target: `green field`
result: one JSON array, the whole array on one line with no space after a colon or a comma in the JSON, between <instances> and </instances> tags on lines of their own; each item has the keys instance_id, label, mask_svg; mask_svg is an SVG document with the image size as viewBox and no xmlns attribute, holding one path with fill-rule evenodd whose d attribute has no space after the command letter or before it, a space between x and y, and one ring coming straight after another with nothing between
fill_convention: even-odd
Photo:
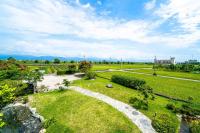
<instances>
[{"instance_id":1,"label":"green field","mask_svg":"<svg viewBox=\"0 0 200 133\"><path fill-rule=\"evenodd\" d=\"M36 107L38 112L47 119L55 118L56 122L50 126L47 130L47 132L52 133L65 133L63 132L72 133L77 133L75 132L84 133L138 133L140 132L138 128L127 118L120 112L116 110L110 106L104 103L93 98L88 97L76 92L72 91L61 91L63 92L53 91L55 92L37 94L29 96L29 100L32 107Z\"/></svg>"},{"instance_id":2,"label":"green field","mask_svg":"<svg viewBox=\"0 0 200 133\"><path fill-rule=\"evenodd\" d=\"M154 65L146 64L122 64L122 66L119 64L93 64L93 66L92 70L96 71L97 70L101 70L116 69L124 69L139 68L152 68L153 66Z\"/></svg>"},{"instance_id":3,"label":"green field","mask_svg":"<svg viewBox=\"0 0 200 133\"><path fill-rule=\"evenodd\" d=\"M185 78L189 79L200 80L200 74L191 73L183 72L178 72L168 71L156 70L156 73L159 75L169 76L181 78ZM138 70L128 70L134 72L138 72L143 73L152 74L154 73L153 69L142 69Z\"/></svg>"},{"instance_id":4,"label":"green field","mask_svg":"<svg viewBox=\"0 0 200 133\"><path fill-rule=\"evenodd\" d=\"M101 78L98 78L94 80L86 80L82 79L77 81L74 81L73 85L80 86L87 89L104 94L113 98L119 100L128 104L131 97L140 97L140 93L137 91L120 85L113 83L109 80ZM174 102L178 107L180 104L181 103L168 100L168 99L156 96L156 99L154 100L150 100L149 103L149 109L147 110L139 110L142 112L150 118L153 119L155 114L168 114L170 117L170 121L174 121L174 123L177 127L177 132L178 130L178 128L179 122L175 114L170 111L166 109L166 104L170 103L168 102ZM111 85L112 83L114 87L112 88L107 88L106 85L110 83Z\"/></svg>"},{"instance_id":5,"label":"green field","mask_svg":"<svg viewBox=\"0 0 200 133\"><path fill-rule=\"evenodd\" d=\"M200 87L200 83L197 82L180 80L167 78L158 77L151 75L136 74L125 72L105 72L103 73L98 73L99 76L105 77L110 79L112 76L113 75L117 74L121 75L125 75L132 76L137 78L144 79L147 83L149 85L154 89L154 93L155 92L169 96L182 99L187 100L189 96L192 96L194 99L194 103L198 104L199 108L200 106Z\"/></svg>"}]
</instances>

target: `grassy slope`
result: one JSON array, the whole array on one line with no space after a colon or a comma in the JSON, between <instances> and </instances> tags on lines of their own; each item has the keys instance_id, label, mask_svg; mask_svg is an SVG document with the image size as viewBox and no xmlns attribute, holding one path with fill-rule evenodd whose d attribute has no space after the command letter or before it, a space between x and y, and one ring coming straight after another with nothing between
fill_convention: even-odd
<instances>
[{"instance_id":1,"label":"grassy slope","mask_svg":"<svg viewBox=\"0 0 200 133\"><path fill-rule=\"evenodd\" d=\"M186 99L190 96L192 96L194 99L194 103L200 104L200 83L189 81L178 80L174 79L158 77L150 75L135 74L126 72L108 72L104 73L98 73L98 75L100 75L104 77L111 78L112 75L117 74L124 75L128 75L133 76L137 78L144 79L147 83L149 85L153 88L154 88L154 91L159 93L163 94L177 98L188 100Z\"/></svg>"},{"instance_id":2,"label":"grassy slope","mask_svg":"<svg viewBox=\"0 0 200 133\"><path fill-rule=\"evenodd\" d=\"M172 72L168 71L156 70L156 73L159 75L170 76L182 78L186 78L191 79L200 80L200 74L189 73L183 72ZM152 69L148 70L150 69L146 70L148 69L143 70L145 69L141 70L130 70L134 72L139 72L144 73L153 74L153 70Z\"/></svg>"},{"instance_id":3,"label":"grassy slope","mask_svg":"<svg viewBox=\"0 0 200 133\"><path fill-rule=\"evenodd\" d=\"M124 87L120 85L113 83L114 88L105 88L106 84L111 83L110 81L105 79L99 78L95 79L97 80L84 80L84 79L76 81L73 83L74 85L83 87L96 92L99 92L106 95L118 100L122 101L126 103L129 103L129 99L132 97L139 97L140 93L138 91ZM157 98L153 101L151 99L149 105L149 109L148 111L140 110L150 118L153 119L155 113L159 113L161 114L165 113L170 115L171 121L174 121L174 125L175 123L178 131L178 127L179 123L175 114L170 112L170 111L165 108L167 103L169 103L169 100L164 98L159 97L155 97ZM174 103L178 105L180 104L178 103Z\"/></svg>"},{"instance_id":4,"label":"grassy slope","mask_svg":"<svg viewBox=\"0 0 200 133\"><path fill-rule=\"evenodd\" d=\"M92 70L100 70L115 69L121 69L121 65L119 64L94 64ZM152 68L152 65L144 64L124 64L123 66L122 64L122 69L139 68Z\"/></svg>"},{"instance_id":5,"label":"grassy slope","mask_svg":"<svg viewBox=\"0 0 200 133\"><path fill-rule=\"evenodd\" d=\"M120 112L119 112L110 106L97 100L93 98L88 97L73 91L65 91L61 92L53 92L40 94L36 94L29 97L31 105L34 107L36 107L40 114L47 119L54 117L57 121L56 123L50 126L47 130L47 132L56 133L70 132L89 133L125 133L139 132L138 128L134 125Z\"/></svg>"}]
</instances>

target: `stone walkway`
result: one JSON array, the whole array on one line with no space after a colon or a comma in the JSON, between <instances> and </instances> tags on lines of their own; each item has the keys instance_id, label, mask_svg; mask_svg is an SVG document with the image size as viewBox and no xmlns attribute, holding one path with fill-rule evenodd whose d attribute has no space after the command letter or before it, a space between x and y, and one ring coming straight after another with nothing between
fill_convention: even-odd
<instances>
[{"instance_id":1,"label":"stone walkway","mask_svg":"<svg viewBox=\"0 0 200 133\"><path fill-rule=\"evenodd\" d=\"M151 120L140 112L138 111L134 108L129 105L122 102L114 99L105 95L98 93L85 89L78 87L73 86L68 88L71 90L73 90L88 96L95 98L108 104L115 108L119 111L126 115L135 125L137 125L140 130L144 133L155 133L155 131L152 126L151 124Z\"/></svg>"},{"instance_id":2,"label":"stone walkway","mask_svg":"<svg viewBox=\"0 0 200 133\"><path fill-rule=\"evenodd\" d=\"M79 87L71 86L73 87L69 87L68 89L76 91L83 94L97 99L106 103L110 105L127 116L135 125L137 125L140 130L144 133L155 133L155 131L151 125L151 120L140 112L135 109L127 104L124 103L120 101L114 99L105 95L95 92L85 89ZM62 86L63 79L66 79L70 81L76 80L81 78L76 75L66 75L62 76L50 75L45 75L43 81L39 82L38 81L38 86L44 86L48 87L49 91L51 91L59 88L59 86Z\"/></svg>"}]
</instances>

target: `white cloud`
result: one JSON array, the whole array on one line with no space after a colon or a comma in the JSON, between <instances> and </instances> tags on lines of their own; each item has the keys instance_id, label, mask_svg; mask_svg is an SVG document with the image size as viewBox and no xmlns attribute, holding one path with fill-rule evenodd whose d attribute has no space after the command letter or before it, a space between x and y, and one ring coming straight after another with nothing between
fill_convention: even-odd
<instances>
[{"instance_id":1,"label":"white cloud","mask_svg":"<svg viewBox=\"0 0 200 133\"><path fill-rule=\"evenodd\" d=\"M148 56L148 54L140 50L136 50L127 46L126 47L121 44L120 47L115 44L118 40L127 40L139 44L149 44L152 48L156 44L165 45L176 48L189 47L198 41L200 37L200 32L197 27L199 23L200 15L200 2L192 0L183 0L172 0L168 3L164 5L164 4L157 10L155 6L156 0L152 0L145 5L146 9L155 11L155 14L159 15L162 18L155 21L141 20L130 20L128 21L111 18L106 18L95 15L95 9L89 3L83 4L78 0L74 2L75 6L62 0L36 0L32 1L12 0L6 0L0 4L0 11L6 13L8 17L0 17L3 22L7 22L3 26L11 29L25 36L61 35L66 36L71 35L81 39L91 39L96 40L96 43L90 43L66 40L53 40L51 39L43 41L42 39L35 41L33 41L26 39L28 41L21 41L16 44L16 50L20 51L22 47L28 53L35 53L48 54L50 53L58 55L62 53L64 55L71 55L84 52L90 56L121 57L130 57L135 56L139 57ZM191 32L172 34L163 34L157 33L156 28L158 28L161 24L172 17L175 17L184 29ZM106 40L112 40L112 43L101 43Z\"/></svg>"},{"instance_id":2,"label":"white cloud","mask_svg":"<svg viewBox=\"0 0 200 133\"><path fill-rule=\"evenodd\" d=\"M177 20L186 31L194 32L198 30L199 30L200 20L200 1L196 0L169 0L169 2L168 3L164 5L163 3L160 8L155 13L161 17L165 20L172 18L178 19Z\"/></svg>"},{"instance_id":3,"label":"white cloud","mask_svg":"<svg viewBox=\"0 0 200 133\"><path fill-rule=\"evenodd\" d=\"M68 40L63 40L49 39L45 39L41 41L19 41L15 44L13 44L9 47L4 48L4 51L10 53L20 53L22 50L24 54L41 56L44 55L62 56L66 56L71 57L78 56L82 57L84 52L84 54L88 57L92 57L109 58L111 57L116 58L121 58L126 59L130 58L132 59L138 57L142 59L150 56L154 56L149 53L145 53L145 52L138 49L133 48L132 46L128 46L124 47L125 46L117 45L115 44L115 47L113 47L114 44L111 42L94 42L91 46L91 42L87 42Z\"/></svg>"},{"instance_id":4,"label":"white cloud","mask_svg":"<svg viewBox=\"0 0 200 133\"><path fill-rule=\"evenodd\" d=\"M151 0L151 1L146 3L145 6L146 11L147 10L151 10L151 9L155 8L156 4L156 0Z\"/></svg>"},{"instance_id":5,"label":"white cloud","mask_svg":"<svg viewBox=\"0 0 200 133\"><path fill-rule=\"evenodd\" d=\"M153 24L146 22L142 20L134 20L126 22L121 20L116 20L100 18L95 15L91 10L85 10L81 8L75 8L66 3L63 3L62 0L58 1L52 0L37 0L34 2L32 2L33 5L29 10L21 8L19 5L9 4L2 5L2 8L8 12L10 17L5 19L4 21L7 21L7 25L12 28L16 29L20 31L27 31L39 33L52 34L68 34L75 35L81 37L87 38L102 39L127 39L132 41L145 43L148 42L148 37L147 35L150 29L152 28ZM80 4L79 0L75 1L79 6ZM29 1L24 1L24 4L31 2Z\"/></svg>"}]
</instances>

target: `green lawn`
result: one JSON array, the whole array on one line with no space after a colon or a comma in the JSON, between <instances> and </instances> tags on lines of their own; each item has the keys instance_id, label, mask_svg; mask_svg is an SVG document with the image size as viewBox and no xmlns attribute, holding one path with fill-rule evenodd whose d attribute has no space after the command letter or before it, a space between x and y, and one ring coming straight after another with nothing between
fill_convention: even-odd
<instances>
[{"instance_id":1,"label":"green lawn","mask_svg":"<svg viewBox=\"0 0 200 133\"><path fill-rule=\"evenodd\" d=\"M189 73L183 72L174 72L168 71L156 70L156 72L158 75L171 76L181 78L185 78L197 80L200 80L200 74ZM144 73L153 74L154 70L153 72L153 69L141 69L139 70L130 70L128 71L139 72Z\"/></svg>"},{"instance_id":2,"label":"green lawn","mask_svg":"<svg viewBox=\"0 0 200 133\"><path fill-rule=\"evenodd\" d=\"M120 85L110 82L110 80L99 78L98 78L94 80L86 80L82 79L80 80L74 81L73 85L79 86L90 90L104 94L113 98L129 104L129 99L132 97L139 97L140 93L137 91ZM173 102L161 97L156 96L156 98L154 101L152 100L149 101L149 110L145 111L146 110L141 110L141 112L142 112L150 118L153 119L155 114L155 113L160 114L168 114L170 117L170 121L173 121L174 123L177 127L177 133L178 131L178 127L179 123L177 118L175 114L170 111L166 109L166 104L170 102ZM108 88L104 86L109 83L113 84L114 87L112 88ZM178 102L174 102L175 104L180 105L180 103Z\"/></svg>"},{"instance_id":3,"label":"green lawn","mask_svg":"<svg viewBox=\"0 0 200 133\"><path fill-rule=\"evenodd\" d=\"M116 69L124 69L139 68L152 68L153 66L154 65L144 64L124 64L123 63L122 68L120 64L93 64L93 66L92 70L96 71L97 70L101 70Z\"/></svg>"},{"instance_id":4,"label":"green lawn","mask_svg":"<svg viewBox=\"0 0 200 133\"><path fill-rule=\"evenodd\" d=\"M71 133L72 132L77 133L75 132L82 133L136 133L140 132L138 128L127 118L120 112L108 105L102 102L90 97L88 97L76 92L67 90L69 91L58 92L58 91L40 94L36 94L29 96L29 100L32 107L36 107L38 112L46 119L55 118L56 122L50 126L47 130L47 132L52 133L62 133L67 132Z\"/></svg>"},{"instance_id":5,"label":"green lawn","mask_svg":"<svg viewBox=\"0 0 200 133\"><path fill-rule=\"evenodd\" d=\"M149 85L154 89L154 92L174 97L174 98L178 98L182 99L187 100L189 96L192 96L194 99L194 103L199 104L195 106L198 106L200 109L200 83L196 82L179 80L167 78L158 77L150 75L136 74L125 72L106 72L102 73L99 73L97 74L103 77L110 78L111 78L111 76L115 74L126 75L132 76L137 78L144 79L147 83Z\"/></svg>"}]
</instances>

